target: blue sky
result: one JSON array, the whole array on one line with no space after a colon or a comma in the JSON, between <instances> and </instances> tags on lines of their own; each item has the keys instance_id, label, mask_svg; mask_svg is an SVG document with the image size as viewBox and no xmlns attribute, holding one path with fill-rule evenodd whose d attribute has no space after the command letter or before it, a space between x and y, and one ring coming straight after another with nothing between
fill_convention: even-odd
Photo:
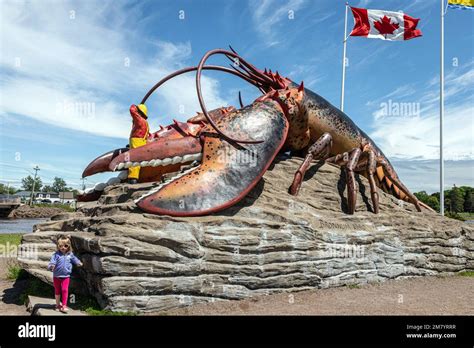
<instances>
[{"instance_id":1,"label":"blue sky","mask_svg":"<svg viewBox=\"0 0 474 348\"><path fill-rule=\"evenodd\" d=\"M0 182L19 186L19 179L31 173L34 165L39 165L42 181L49 184L55 176L63 177L71 187L79 187L82 170L96 156L126 144L131 125L128 109L130 104L139 102L150 87L167 73L182 67L196 64L207 50L226 47L230 44L244 57L258 67L276 70L297 82L304 80L306 86L339 107L344 21L344 1L325 0L253 1L97 1L90 0L81 2L51 1L1 1L0 114ZM353 37L348 40L345 112L375 140L392 162L403 180L412 191L438 191L439 99L439 1L430 0L400 1L348 1L351 6L404 12L421 20L419 26L424 36L403 43ZM474 62L473 11L448 10L445 22L446 115L445 132L446 186L474 184L473 102ZM173 118L184 120L199 110L194 84L194 75L190 74L169 82L148 101L151 130L157 129L159 124L169 124ZM235 78L216 72L206 72L203 84L205 98L210 107L238 105L237 92L242 91L244 103L249 104L258 96L258 91ZM413 105L410 112L400 115L393 109L387 114L387 105ZM87 179L86 186L108 179L113 174L100 174ZM225 59L215 57L211 62L227 64ZM348 28L352 29L353 19L349 13Z\"/></svg>"}]
</instances>

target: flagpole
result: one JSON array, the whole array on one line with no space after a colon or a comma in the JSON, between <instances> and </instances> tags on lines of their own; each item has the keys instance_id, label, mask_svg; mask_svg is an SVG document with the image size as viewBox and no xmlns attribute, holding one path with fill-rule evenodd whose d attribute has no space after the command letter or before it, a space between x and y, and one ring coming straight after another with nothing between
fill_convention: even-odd
<instances>
[{"instance_id":1,"label":"flagpole","mask_svg":"<svg viewBox=\"0 0 474 348\"><path fill-rule=\"evenodd\" d=\"M444 110L444 14L444 4L445 0L440 0L441 6L441 15L440 20L441 24L440 29L440 86L440 212L443 217L444 215L444 165L443 150L443 146Z\"/></svg>"},{"instance_id":2,"label":"flagpole","mask_svg":"<svg viewBox=\"0 0 474 348\"><path fill-rule=\"evenodd\" d=\"M344 39L343 46L343 50L342 71L342 76L341 93L340 110L344 112L344 98L345 78L346 58L346 54L347 34L347 24L348 8L348 4L346 1L345 16Z\"/></svg>"}]
</instances>

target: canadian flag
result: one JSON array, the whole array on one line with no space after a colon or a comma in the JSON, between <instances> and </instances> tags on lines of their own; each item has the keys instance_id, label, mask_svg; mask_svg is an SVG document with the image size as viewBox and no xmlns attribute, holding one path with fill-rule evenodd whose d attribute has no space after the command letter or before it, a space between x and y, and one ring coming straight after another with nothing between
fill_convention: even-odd
<instances>
[{"instance_id":1,"label":"canadian flag","mask_svg":"<svg viewBox=\"0 0 474 348\"><path fill-rule=\"evenodd\" d=\"M377 38L385 40L408 40L422 35L420 30L416 29L419 19L413 18L407 15L402 12L398 12L357 8L351 7L355 24L350 36L362 36L370 38Z\"/></svg>"}]
</instances>

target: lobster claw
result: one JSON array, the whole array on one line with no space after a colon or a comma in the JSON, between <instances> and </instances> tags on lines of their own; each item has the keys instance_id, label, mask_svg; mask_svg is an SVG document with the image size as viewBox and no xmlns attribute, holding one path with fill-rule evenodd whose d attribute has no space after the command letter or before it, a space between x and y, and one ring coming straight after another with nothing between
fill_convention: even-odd
<instances>
[{"instance_id":1,"label":"lobster claw","mask_svg":"<svg viewBox=\"0 0 474 348\"><path fill-rule=\"evenodd\" d=\"M254 187L266 171L285 142L288 131L288 123L282 111L272 103L266 102L256 102L250 106L240 110L227 113L220 118L217 123L220 129L237 136L244 137L250 136L256 140L263 140L263 143L239 145L230 143L220 138L211 126L206 126L201 134L202 140L202 161L199 166L189 170L167 183L160 185L135 201L140 208L149 213L176 216L198 216L217 212L235 204L247 195L250 190Z\"/></svg>"},{"instance_id":2,"label":"lobster claw","mask_svg":"<svg viewBox=\"0 0 474 348\"><path fill-rule=\"evenodd\" d=\"M105 172L109 171L109 166L110 162L120 155L125 153L130 150L127 148L121 148L114 150L110 151L98 157L91 162L85 169L82 174L82 178L98 173Z\"/></svg>"}]
</instances>

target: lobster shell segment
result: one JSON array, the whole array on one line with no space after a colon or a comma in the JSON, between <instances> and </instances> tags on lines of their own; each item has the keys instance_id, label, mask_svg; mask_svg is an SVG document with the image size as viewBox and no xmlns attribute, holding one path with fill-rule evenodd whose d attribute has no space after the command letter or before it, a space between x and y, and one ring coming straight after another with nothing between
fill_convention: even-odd
<instances>
[{"instance_id":1,"label":"lobster shell segment","mask_svg":"<svg viewBox=\"0 0 474 348\"><path fill-rule=\"evenodd\" d=\"M256 140L263 140L263 143L239 145L228 142L220 137L209 125L202 132L203 141L202 163L197 167L192 169L171 181L158 187L136 200L136 204L143 210L149 213L176 216L198 216L217 212L233 205L246 196L262 177L285 142L289 125L281 109L276 103L269 101L255 103L240 110L231 112L222 116L217 123L220 129L236 135L250 137Z\"/></svg>"}]
</instances>

